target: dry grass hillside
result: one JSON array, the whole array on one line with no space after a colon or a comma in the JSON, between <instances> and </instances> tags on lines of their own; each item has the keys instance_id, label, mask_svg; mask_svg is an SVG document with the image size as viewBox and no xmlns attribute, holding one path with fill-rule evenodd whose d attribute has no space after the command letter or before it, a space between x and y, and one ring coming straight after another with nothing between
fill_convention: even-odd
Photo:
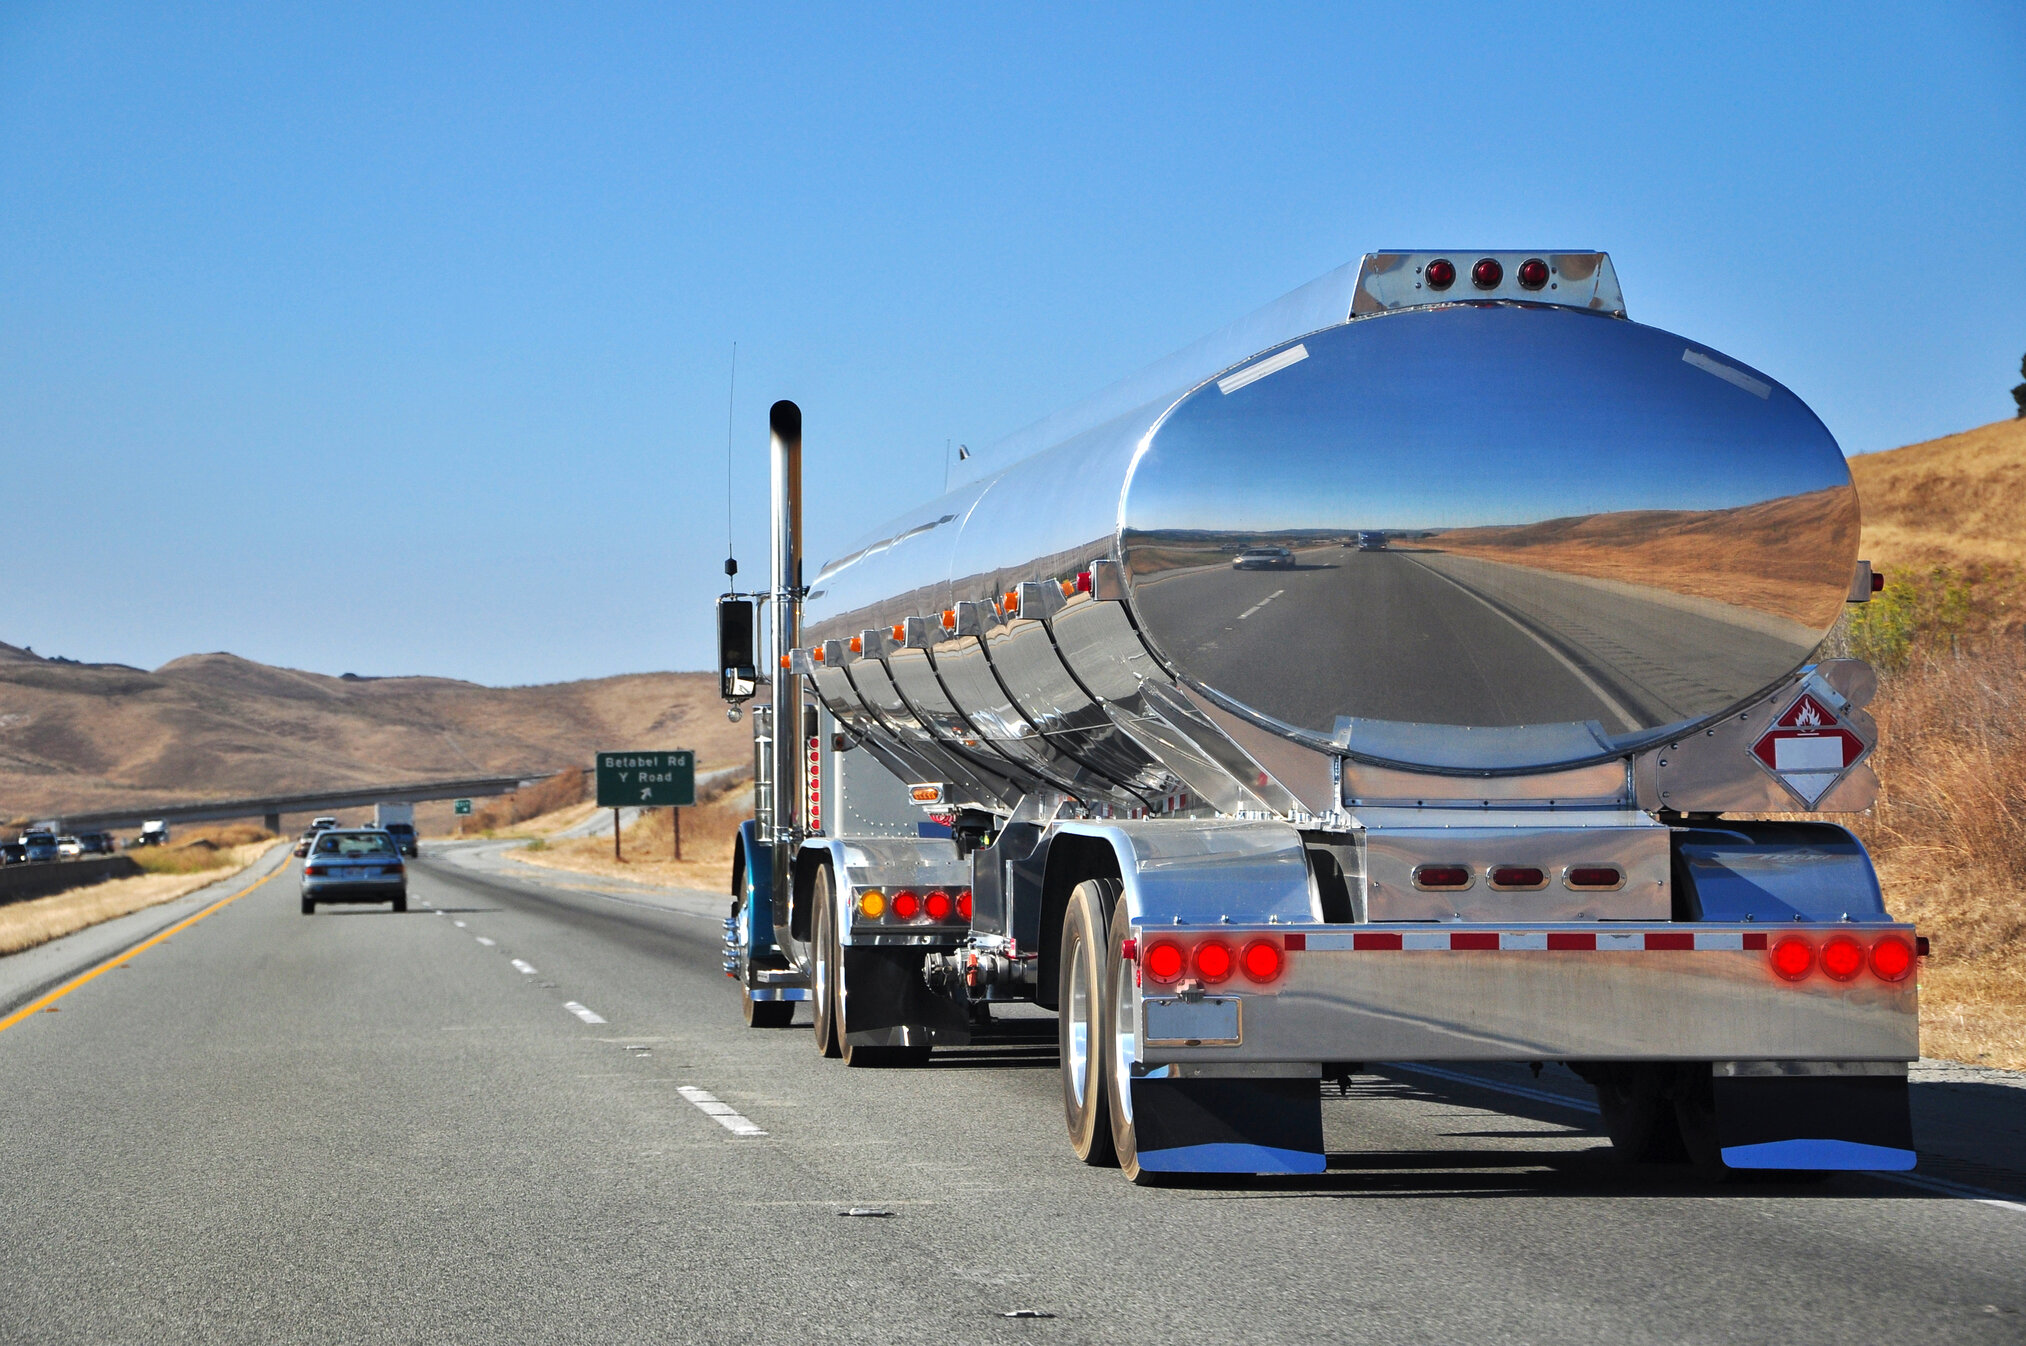
<instances>
[{"instance_id":1,"label":"dry grass hillside","mask_svg":"<svg viewBox=\"0 0 2026 1346\"><path fill-rule=\"evenodd\" d=\"M228 654L188 655L153 671L48 659L0 644L0 819L121 807L475 775L547 771L588 763L597 749L615 747L693 747L706 767L741 762L750 750L749 729L726 722L711 674L649 673L539 686L494 688L438 677L344 678L271 667Z\"/></svg>"},{"instance_id":2,"label":"dry grass hillside","mask_svg":"<svg viewBox=\"0 0 2026 1346\"><path fill-rule=\"evenodd\" d=\"M1886 591L1847 619L1838 635L1851 651L1871 660L1883 674L1876 712L1882 737L1874 763L1884 785L1878 803L1866 817L1836 819L1852 825L1873 851L1892 911L1915 920L1934 940L1935 953L1923 977L1924 1049L1931 1054L2026 1069L2026 614L2019 609L2026 558L2026 422L2014 420L1851 461L1864 512L1863 552L1886 574Z\"/></svg>"}]
</instances>

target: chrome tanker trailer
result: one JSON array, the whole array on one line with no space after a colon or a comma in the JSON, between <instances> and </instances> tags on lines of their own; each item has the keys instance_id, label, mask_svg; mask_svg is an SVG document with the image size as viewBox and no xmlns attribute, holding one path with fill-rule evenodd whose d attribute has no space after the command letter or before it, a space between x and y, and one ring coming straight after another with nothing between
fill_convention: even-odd
<instances>
[{"instance_id":1,"label":"chrome tanker trailer","mask_svg":"<svg viewBox=\"0 0 2026 1346\"><path fill-rule=\"evenodd\" d=\"M1815 654L1845 604L1870 597L1855 490L1834 438L1793 392L1723 353L1628 319L1609 257L1596 253L1372 253L1010 440L998 470L895 519L806 576L800 551L801 411L774 406L772 590L721 603L726 697L755 699L756 815L736 848L726 959L753 1025L782 1025L809 1000L819 1049L853 1064L903 1065L966 1036L995 1002L1032 1001L1059 1014L1063 1102L1075 1154L1128 1172L1313 1172L1324 1167L1318 1082L1371 1062L1563 1061L1595 1086L1612 1142L1634 1159L1674 1154L1732 1168L1902 1168L1912 1165L1905 1068L1917 1055L1917 935L1888 914L1865 850L1838 825L1778 815L1863 810L1874 797L1870 669Z\"/></svg>"}]
</instances>

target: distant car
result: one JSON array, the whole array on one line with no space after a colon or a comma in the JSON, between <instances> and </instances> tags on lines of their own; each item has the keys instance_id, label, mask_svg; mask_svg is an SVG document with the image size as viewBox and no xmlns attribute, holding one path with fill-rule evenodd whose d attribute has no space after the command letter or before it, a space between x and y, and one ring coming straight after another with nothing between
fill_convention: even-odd
<instances>
[{"instance_id":1,"label":"distant car","mask_svg":"<svg viewBox=\"0 0 2026 1346\"><path fill-rule=\"evenodd\" d=\"M1388 535L1380 531L1360 531L1357 536L1356 548L1360 551L1376 551L1388 549Z\"/></svg>"},{"instance_id":2,"label":"distant car","mask_svg":"<svg viewBox=\"0 0 2026 1346\"><path fill-rule=\"evenodd\" d=\"M1294 553L1286 547L1268 546L1245 548L1232 560L1232 568L1242 570L1269 569L1287 569L1295 567Z\"/></svg>"},{"instance_id":3,"label":"distant car","mask_svg":"<svg viewBox=\"0 0 2026 1346\"><path fill-rule=\"evenodd\" d=\"M329 829L318 833L303 866L300 892L302 914L311 915L319 902L390 902L395 913L407 911L405 866L392 836L380 829Z\"/></svg>"},{"instance_id":4,"label":"distant car","mask_svg":"<svg viewBox=\"0 0 2026 1346\"><path fill-rule=\"evenodd\" d=\"M0 865L22 864L27 862L26 847L19 841L15 842L0 843Z\"/></svg>"},{"instance_id":5,"label":"distant car","mask_svg":"<svg viewBox=\"0 0 2026 1346\"><path fill-rule=\"evenodd\" d=\"M85 852L84 844L80 838L74 835L62 835L57 840L57 851L60 858L77 858L82 856Z\"/></svg>"},{"instance_id":6,"label":"distant car","mask_svg":"<svg viewBox=\"0 0 2026 1346\"><path fill-rule=\"evenodd\" d=\"M333 816L326 816L313 819L310 830L312 832L340 827L340 820Z\"/></svg>"},{"instance_id":7,"label":"distant car","mask_svg":"<svg viewBox=\"0 0 2026 1346\"><path fill-rule=\"evenodd\" d=\"M102 855L115 853L116 847L113 839L110 834L100 831L78 833L78 840L81 844L83 853L90 855Z\"/></svg>"},{"instance_id":8,"label":"distant car","mask_svg":"<svg viewBox=\"0 0 2026 1346\"><path fill-rule=\"evenodd\" d=\"M24 849L26 860L30 862L51 862L59 859L58 840L56 836L47 832L32 831L21 835L20 842Z\"/></svg>"},{"instance_id":9,"label":"distant car","mask_svg":"<svg viewBox=\"0 0 2026 1346\"><path fill-rule=\"evenodd\" d=\"M392 837L401 853L406 856L415 857L419 856L419 844L413 823L389 822L382 829Z\"/></svg>"}]
</instances>

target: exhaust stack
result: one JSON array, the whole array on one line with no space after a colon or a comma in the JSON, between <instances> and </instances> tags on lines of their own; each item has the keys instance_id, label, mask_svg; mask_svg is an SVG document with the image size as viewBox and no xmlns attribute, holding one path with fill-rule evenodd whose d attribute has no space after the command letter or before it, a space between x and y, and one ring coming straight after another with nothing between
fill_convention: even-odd
<instances>
[{"instance_id":1,"label":"exhaust stack","mask_svg":"<svg viewBox=\"0 0 2026 1346\"><path fill-rule=\"evenodd\" d=\"M770 671L772 728L772 836L774 875L787 875L801 834L802 739L800 679L784 666L789 654L800 642L802 503L802 413L794 401L776 401L769 412L771 447L771 533L772 655L776 666Z\"/></svg>"}]
</instances>

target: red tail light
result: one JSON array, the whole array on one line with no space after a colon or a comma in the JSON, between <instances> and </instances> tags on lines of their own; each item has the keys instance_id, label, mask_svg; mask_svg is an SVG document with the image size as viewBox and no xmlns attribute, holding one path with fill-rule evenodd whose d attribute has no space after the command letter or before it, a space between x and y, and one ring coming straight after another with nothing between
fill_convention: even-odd
<instances>
[{"instance_id":1,"label":"red tail light","mask_svg":"<svg viewBox=\"0 0 2026 1346\"><path fill-rule=\"evenodd\" d=\"M1155 982L1172 983L1180 977L1185 967L1185 959L1181 947L1173 942L1163 941L1152 944L1147 950L1142 963L1145 974Z\"/></svg>"},{"instance_id":2,"label":"red tail light","mask_svg":"<svg viewBox=\"0 0 2026 1346\"><path fill-rule=\"evenodd\" d=\"M1413 881L1417 887L1425 889L1467 889L1473 881L1469 867L1459 865L1424 864L1415 868L1412 875Z\"/></svg>"},{"instance_id":3,"label":"red tail light","mask_svg":"<svg viewBox=\"0 0 2026 1346\"><path fill-rule=\"evenodd\" d=\"M1423 273L1425 282L1430 290L1441 291L1448 289L1456 280L1456 269L1453 263L1447 259L1437 259L1427 264Z\"/></svg>"},{"instance_id":4,"label":"red tail light","mask_svg":"<svg viewBox=\"0 0 2026 1346\"><path fill-rule=\"evenodd\" d=\"M1206 983L1217 983L1226 980L1232 973L1235 961L1231 948L1220 941L1210 939L1195 949L1194 962L1197 973Z\"/></svg>"},{"instance_id":5,"label":"red tail light","mask_svg":"<svg viewBox=\"0 0 2026 1346\"><path fill-rule=\"evenodd\" d=\"M1771 962L1777 974L1789 981L1798 981L1804 978L1812 971L1815 958L1813 947L1800 936L1789 935L1778 940L1772 947L1770 954Z\"/></svg>"},{"instance_id":6,"label":"red tail light","mask_svg":"<svg viewBox=\"0 0 2026 1346\"><path fill-rule=\"evenodd\" d=\"M1086 570L1078 573L1075 577L1074 584L1077 592L1087 593L1092 591L1092 575L1090 571Z\"/></svg>"},{"instance_id":7,"label":"red tail light","mask_svg":"<svg viewBox=\"0 0 2026 1346\"><path fill-rule=\"evenodd\" d=\"M1856 940L1846 935L1839 935L1830 939L1821 950L1820 958L1823 969L1829 976L1839 981L1848 981L1855 977L1863 968L1865 960L1864 951Z\"/></svg>"},{"instance_id":8,"label":"red tail light","mask_svg":"<svg viewBox=\"0 0 2026 1346\"><path fill-rule=\"evenodd\" d=\"M956 901L956 910L959 918L968 923L972 918L972 893L970 889L966 888L959 891Z\"/></svg>"},{"instance_id":9,"label":"red tail light","mask_svg":"<svg viewBox=\"0 0 2026 1346\"><path fill-rule=\"evenodd\" d=\"M906 921L914 919L921 912L921 900L915 892L903 889L892 894L890 910L894 919Z\"/></svg>"},{"instance_id":10,"label":"red tail light","mask_svg":"<svg viewBox=\"0 0 2026 1346\"><path fill-rule=\"evenodd\" d=\"M1471 274L1473 285L1482 290L1496 289L1503 279L1503 267L1495 258L1486 257L1480 260L1473 266Z\"/></svg>"},{"instance_id":11,"label":"red tail light","mask_svg":"<svg viewBox=\"0 0 2026 1346\"><path fill-rule=\"evenodd\" d=\"M1242 952L1241 965L1246 976L1255 982L1268 983L1278 978L1284 966L1284 956L1279 946L1267 940L1257 940L1247 945Z\"/></svg>"},{"instance_id":12,"label":"red tail light","mask_svg":"<svg viewBox=\"0 0 2026 1346\"><path fill-rule=\"evenodd\" d=\"M1905 978L1913 967L1914 951L1903 938L1896 935L1887 935L1873 945L1870 955L1870 962L1873 972L1884 981L1896 982Z\"/></svg>"},{"instance_id":13,"label":"red tail light","mask_svg":"<svg viewBox=\"0 0 2026 1346\"><path fill-rule=\"evenodd\" d=\"M1541 868L1527 866L1504 865L1492 867L1489 877L1493 887L1517 889L1537 889L1545 886L1546 874Z\"/></svg>"},{"instance_id":14,"label":"red tail light","mask_svg":"<svg viewBox=\"0 0 2026 1346\"><path fill-rule=\"evenodd\" d=\"M948 894L941 890L932 890L923 900L923 910L930 921L940 923L948 921L954 907Z\"/></svg>"},{"instance_id":15,"label":"red tail light","mask_svg":"<svg viewBox=\"0 0 2026 1346\"><path fill-rule=\"evenodd\" d=\"M303 870L304 876L320 876L325 872L322 866L311 864L306 864Z\"/></svg>"},{"instance_id":16,"label":"red tail light","mask_svg":"<svg viewBox=\"0 0 2026 1346\"><path fill-rule=\"evenodd\" d=\"M1614 866L1573 866L1566 872L1566 884L1573 889L1616 888L1623 880L1622 872Z\"/></svg>"}]
</instances>

